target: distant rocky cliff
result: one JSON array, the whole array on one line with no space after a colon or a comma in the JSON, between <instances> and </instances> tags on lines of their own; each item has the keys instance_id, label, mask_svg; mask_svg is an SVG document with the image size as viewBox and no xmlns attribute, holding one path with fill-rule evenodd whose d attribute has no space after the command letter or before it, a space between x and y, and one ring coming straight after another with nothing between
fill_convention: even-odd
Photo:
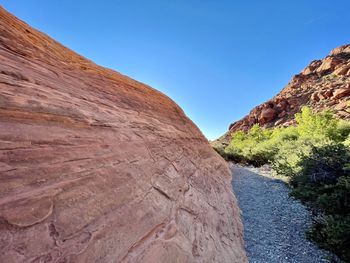
<instances>
[{"instance_id":1,"label":"distant rocky cliff","mask_svg":"<svg viewBox=\"0 0 350 263\"><path fill-rule=\"evenodd\" d=\"M199 130L173 101L158 91L109 69L103 68L80 56L24 23L0 8L0 262L153 262L247 262L244 250L239 209L231 189L231 177L227 164L215 153Z\"/></svg>"},{"instance_id":2,"label":"distant rocky cliff","mask_svg":"<svg viewBox=\"0 0 350 263\"><path fill-rule=\"evenodd\" d=\"M291 125L294 121L294 114L298 112L302 106L307 105L316 111L330 110L334 112L337 117L344 119L350 119L350 109L348 101L350 98L350 45L345 45L332 50L328 56L321 60L312 61L301 73L294 76L285 88L278 94L270 100L254 108L249 114L239 121L232 123L229 127L229 131L219 139L219 142L228 143L231 133L240 130L247 130L257 123L263 127L270 127L284 125Z\"/></svg>"}]
</instances>

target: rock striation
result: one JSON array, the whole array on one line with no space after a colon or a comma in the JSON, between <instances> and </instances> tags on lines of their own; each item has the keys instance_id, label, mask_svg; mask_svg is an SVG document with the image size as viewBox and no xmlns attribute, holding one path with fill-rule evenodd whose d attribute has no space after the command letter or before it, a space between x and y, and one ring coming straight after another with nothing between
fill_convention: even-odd
<instances>
[{"instance_id":1,"label":"rock striation","mask_svg":"<svg viewBox=\"0 0 350 263\"><path fill-rule=\"evenodd\" d=\"M330 110L334 112L337 117L344 119L350 119L350 106L348 102L350 99L350 45L343 45L331 51L329 55L323 59L313 61L300 73L294 76L283 90L270 100L256 107L246 116L240 120L233 123L229 126L229 131L214 143L228 143L231 133L240 130L249 130L254 124L258 124L263 127L271 127L285 125L290 125L294 123L294 117L295 113L299 112L302 106L308 105L317 112L325 110Z\"/></svg>"},{"instance_id":2,"label":"rock striation","mask_svg":"<svg viewBox=\"0 0 350 263\"><path fill-rule=\"evenodd\" d=\"M231 177L226 163L215 153L199 130L173 101L158 91L109 69L101 67L69 50L44 34L37 31L0 8L0 255L0 262L230 262L247 262L244 250L240 213L230 185Z\"/></svg>"}]
</instances>

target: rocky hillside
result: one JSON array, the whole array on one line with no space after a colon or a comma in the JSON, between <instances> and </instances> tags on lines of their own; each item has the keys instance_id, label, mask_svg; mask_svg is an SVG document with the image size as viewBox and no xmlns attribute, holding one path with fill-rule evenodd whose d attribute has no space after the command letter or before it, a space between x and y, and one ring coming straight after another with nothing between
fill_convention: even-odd
<instances>
[{"instance_id":1,"label":"rocky hillside","mask_svg":"<svg viewBox=\"0 0 350 263\"><path fill-rule=\"evenodd\" d=\"M231 176L226 163L212 150L207 141L198 129L175 103L160 92L111 70L99 66L80 56L24 23L0 8L0 227L0 262L230 262L246 262L242 236L242 226L238 207L231 189Z\"/></svg>"},{"instance_id":2,"label":"rocky hillside","mask_svg":"<svg viewBox=\"0 0 350 263\"><path fill-rule=\"evenodd\" d=\"M294 76L283 90L270 100L254 108L249 114L239 121L232 123L229 127L229 131L222 137L218 141L227 143L232 132L240 130L247 130L257 123L264 127L268 127L293 124L294 118L294 114L299 111L302 106L308 105L316 111L321 111L328 109L334 112L339 118L350 119L350 110L348 101L350 98L350 45L346 45L333 49L328 56L321 60L312 61L302 72Z\"/></svg>"}]
</instances>

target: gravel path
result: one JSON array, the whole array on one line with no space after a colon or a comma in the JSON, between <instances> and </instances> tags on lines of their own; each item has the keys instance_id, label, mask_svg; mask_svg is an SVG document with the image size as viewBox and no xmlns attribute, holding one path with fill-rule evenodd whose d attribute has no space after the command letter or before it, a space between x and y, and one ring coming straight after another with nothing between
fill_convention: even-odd
<instances>
[{"instance_id":1,"label":"gravel path","mask_svg":"<svg viewBox=\"0 0 350 263\"><path fill-rule=\"evenodd\" d=\"M310 226L311 220L309 211L299 202L288 197L289 188L281 181L263 176L261 171L257 168L249 168L236 165L232 165L231 168L233 172L233 188L242 211L242 217L245 230L245 243L248 256L250 263L285 263L289 262L298 263L307 263L330 262L330 255L316 246L305 238L305 230Z\"/></svg>"}]
</instances>

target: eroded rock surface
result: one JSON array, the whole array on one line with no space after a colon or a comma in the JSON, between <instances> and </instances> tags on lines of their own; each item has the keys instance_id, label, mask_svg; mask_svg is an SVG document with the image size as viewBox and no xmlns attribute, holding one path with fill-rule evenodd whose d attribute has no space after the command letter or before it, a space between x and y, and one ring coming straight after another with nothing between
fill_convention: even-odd
<instances>
[{"instance_id":1,"label":"eroded rock surface","mask_svg":"<svg viewBox=\"0 0 350 263\"><path fill-rule=\"evenodd\" d=\"M232 132L240 130L248 130L256 123L263 127L271 127L285 125L290 125L294 123L294 117L295 113L299 112L302 106L307 105L318 112L325 110L330 110L334 112L337 117L344 119L350 119L350 106L348 102L350 99L350 45L343 45L331 51L329 55L321 60L316 60L312 62L299 74L294 76L284 89L272 99L256 107L245 117L233 123L229 127L229 131L215 142L212 144L215 146L222 144L227 144L230 139Z\"/></svg>"},{"instance_id":2,"label":"eroded rock surface","mask_svg":"<svg viewBox=\"0 0 350 263\"><path fill-rule=\"evenodd\" d=\"M242 226L236 201L230 188L231 177L227 165L211 148L203 135L176 104L160 92L111 70L100 67L64 47L45 35L35 30L0 8L0 262L237 262L246 262L242 238Z\"/></svg>"}]
</instances>

